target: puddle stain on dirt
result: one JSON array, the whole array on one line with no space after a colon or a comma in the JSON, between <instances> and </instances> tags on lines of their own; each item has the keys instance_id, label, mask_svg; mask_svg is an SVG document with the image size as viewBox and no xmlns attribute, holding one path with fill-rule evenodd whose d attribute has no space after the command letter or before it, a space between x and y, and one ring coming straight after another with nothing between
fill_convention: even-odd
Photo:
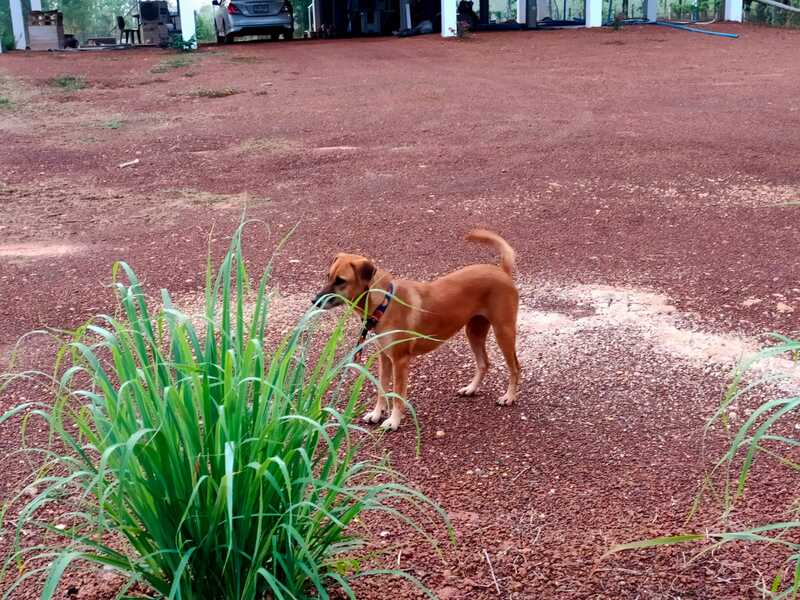
<instances>
[{"instance_id":1,"label":"puddle stain on dirt","mask_svg":"<svg viewBox=\"0 0 800 600\"><path fill-rule=\"evenodd\" d=\"M691 326L688 320L689 315L680 313L665 295L639 289L585 285L570 287L543 287L527 286L522 292L534 295L534 305L551 303L555 300L557 305L568 306L570 302L575 309L541 310L523 303L519 313L520 354L522 358L532 360L546 348L558 344L572 345L580 343L580 332L599 329L614 330L625 329L632 345L639 345L642 351L655 350L694 364L704 365L733 366L752 358L764 345L754 338L728 333L703 331ZM800 384L800 367L788 358L774 357L756 363L752 368L756 375L774 374L788 377L794 384Z\"/></svg>"},{"instance_id":2,"label":"puddle stain on dirt","mask_svg":"<svg viewBox=\"0 0 800 600\"><path fill-rule=\"evenodd\" d=\"M0 259L19 260L49 258L59 257L78 253L84 250L83 246L59 243L39 242L33 242L29 243L21 243L0 245Z\"/></svg>"}]
</instances>

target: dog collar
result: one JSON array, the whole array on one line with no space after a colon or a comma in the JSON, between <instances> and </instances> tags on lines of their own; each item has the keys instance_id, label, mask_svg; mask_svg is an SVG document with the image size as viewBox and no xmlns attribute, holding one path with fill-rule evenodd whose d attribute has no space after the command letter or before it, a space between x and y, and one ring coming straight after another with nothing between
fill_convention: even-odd
<instances>
[{"instance_id":1,"label":"dog collar","mask_svg":"<svg viewBox=\"0 0 800 600\"><path fill-rule=\"evenodd\" d=\"M364 323L361 330L354 359L357 362L359 362L363 353L363 347L369 332L376 327L393 299L395 287L391 281L387 287L382 301L367 318Z\"/></svg>"}]
</instances>

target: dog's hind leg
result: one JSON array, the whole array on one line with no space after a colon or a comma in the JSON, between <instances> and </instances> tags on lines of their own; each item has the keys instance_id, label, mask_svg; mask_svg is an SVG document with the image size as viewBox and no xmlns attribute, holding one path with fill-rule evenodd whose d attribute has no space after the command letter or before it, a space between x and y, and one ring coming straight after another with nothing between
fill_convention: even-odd
<instances>
[{"instance_id":1,"label":"dog's hind leg","mask_svg":"<svg viewBox=\"0 0 800 600\"><path fill-rule=\"evenodd\" d=\"M503 354L509 370L509 383L506 393L496 401L498 405L510 405L514 403L517 397L519 382L520 370L516 352L516 319L510 322L495 323L493 326L496 340Z\"/></svg>"},{"instance_id":2,"label":"dog's hind leg","mask_svg":"<svg viewBox=\"0 0 800 600\"><path fill-rule=\"evenodd\" d=\"M471 396L476 393L489 368L489 361L485 346L490 324L489 320L482 316L476 316L468 321L465 330L467 338L475 358L476 368L475 375L468 385L458 390L457 394L463 396Z\"/></svg>"},{"instance_id":3,"label":"dog's hind leg","mask_svg":"<svg viewBox=\"0 0 800 600\"><path fill-rule=\"evenodd\" d=\"M398 428L403 418L405 410L405 402L407 391L409 356L404 355L393 358L392 363L393 370L392 375L394 392L398 397L392 397L392 410L389 418L382 423L381 428L394 431Z\"/></svg>"},{"instance_id":4,"label":"dog's hind leg","mask_svg":"<svg viewBox=\"0 0 800 600\"><path fill-rule=\"evenodd\" d=\"M384 354L380 354L378 359L379 367L379 380L381 389L377 390L377 395L375 407L369 412L364 415L363 420L370 423L378 423L383 416L383 412L387 409L387 402L385 396L390 390L392 378L392 365L390 360Z\"/></svg>"}]
</instances>

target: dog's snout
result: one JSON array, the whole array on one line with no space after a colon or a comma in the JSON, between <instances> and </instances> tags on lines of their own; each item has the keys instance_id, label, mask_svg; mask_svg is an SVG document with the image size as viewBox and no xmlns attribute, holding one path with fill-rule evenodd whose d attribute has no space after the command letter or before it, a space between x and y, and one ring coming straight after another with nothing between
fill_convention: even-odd
<instances>
[{"instance_id":1,"label":"dog's snout","mask_svg":"<svg viewBox=\"0 0 800 600\"><path fill-rule=\"evenodd\" d=\"M327 289L323 289L312 299L312 305L318 308L325 310L330 309L338 305L337 297L333 295L332 291Z\"/></svg>"},{"instance_id":2,"label":"dog's snout","mask_svg":"<svg viewBox=\"0 0 800 600\"><path fill-rule=\"evenodd\" d=\"M325 310L331 309L342 304L342 299L331 290L324 289L317 294L312 300L312 305L318 308Z\"/></svg>"}]
</instances>

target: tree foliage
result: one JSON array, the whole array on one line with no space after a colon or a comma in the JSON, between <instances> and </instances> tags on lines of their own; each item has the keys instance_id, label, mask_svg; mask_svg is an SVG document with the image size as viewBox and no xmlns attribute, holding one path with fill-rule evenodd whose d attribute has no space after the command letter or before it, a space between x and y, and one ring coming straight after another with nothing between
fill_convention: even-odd
<instances>
[{"instance_id":1,"label":"tree foliage","mask_svg":"<svg viewBox=\"0 0 800 600\"><path fill-rule=\"evenodd\" d=\"M11 24L9 4L9 0L0 0L0 42L4 50L11 50L14 46L14 39Z\"/></svg>"}]
</instances>

